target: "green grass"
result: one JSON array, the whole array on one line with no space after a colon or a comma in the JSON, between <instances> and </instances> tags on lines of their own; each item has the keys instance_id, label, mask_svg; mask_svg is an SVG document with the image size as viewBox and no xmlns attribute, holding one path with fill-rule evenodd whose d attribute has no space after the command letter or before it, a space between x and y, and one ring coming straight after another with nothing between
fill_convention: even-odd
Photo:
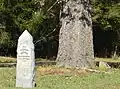
<instances>
[{"instance_id":1,"label":"green grass","mask_svg":"<svg viewBox=\"0 0 120 89\"><path fill-rule=\"evenodd\" d=\"M0 63L14 63L18 60L15 60L18 58L6 57L0 56ZM50 61L50 60L39 58L35 59L37 61L35 62L42 61Z\"/></svg>"},{"instance_id":2,"label":"green grass","mask_svg":"<svg viewBox=\"0 0 120 89\"><path fill-rule=\"evenodd\" d=\"M16 62L16 58L8 57L6 57L0 56L0 63L11 63Z\"/></svg>"},{"instance_id":3,"label":"green grass","mask_svg":"<svg viewBox=\"0 0 120 89\"><path fill-rule=\"evenodd\" d=\"M6 57L4 57L0 56L0 63L12 63L16 62L16 58ZM96 63L97 62L101 61L106 62L119 63L120 63L120 60L116 59L117 60L110 58L95 58ZM50 60L39 58L35 59L37 61L35 62L40 61L50 61Z\"/></svg>"},{"instance_id":4,"label":"green grass","mask_svg":"<svg viewBox=\"0 0 120 89\"><path fill-rule=\"evenodd\" d=\"M106 58L96 58L95 61L97 62L101 61L106 62L119 63L120 63L120 60L118 59Z\"/></svg>"},{"instance_id":5,"label":"green grass","mask_svg":"<svg viewBox=\"0 0 120 89\"><path fill-rule=\"evenodd\" d=\"M41 71L39 71L39 67L36 71L36 76L35 80L37 84L37 87L32 89L120 89L120 72L119 70L115 71L113 71L110 73L104 74L106 73L89 73L85 75L81 75L67 74L42 74L41 76ZM15 88L15 68L0 68L0 89L23 89L21 88Z\"/></svg>"},{"instance_id":6,"label":"green grass","mask_svg":"<svg viewBox=\"0 0 120 89\"><path fill-rule=\"evenodd\" d=\"M107 62L120 63L120 60L116 59L117 60L110 58L95 58L95 61L98 62L100 61ZM6 57L4 57L0 56L0 63L5 63L16 62L16 58ZM40 58L38 58L34 60L38 61L51 61L49 60Z\"/></svg>"}]
</instances>

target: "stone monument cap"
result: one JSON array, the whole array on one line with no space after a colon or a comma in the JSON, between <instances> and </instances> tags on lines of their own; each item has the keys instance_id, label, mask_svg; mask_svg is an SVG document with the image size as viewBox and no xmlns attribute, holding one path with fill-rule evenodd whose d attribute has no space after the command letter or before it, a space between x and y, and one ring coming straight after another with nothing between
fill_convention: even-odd
<instances>
[{"instance_id":1,"label":"stone monument cap","mask_svg":"<svg viewBox=\"0 0 120 89\"><path fill-rule=\"evenodd\" d=\"M28 43L30 45L26 45L32 47L34 50L33 38L27 30L25 30L19 38L18 41L18 47L20 47L20 45L26 43L24 44Z\"/></svg>"},{"instance_id":2,"label":"stone monument cap","mask_svg":"<svg viewBox=\"0 0 120 89\"><path fill-rule=\"evenodd\" d=\"M25 30L19 38L19 41L24 40L22 39L29 40L33 41L33 39L30 33L26 30Z\"/></svg>"}]
</instances>

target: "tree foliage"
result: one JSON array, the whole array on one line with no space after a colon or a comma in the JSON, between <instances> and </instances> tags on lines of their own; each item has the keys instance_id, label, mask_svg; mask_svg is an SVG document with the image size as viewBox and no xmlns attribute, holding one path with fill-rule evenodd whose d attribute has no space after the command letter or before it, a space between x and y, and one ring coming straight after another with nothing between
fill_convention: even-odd
<instances>
[{"instance_id":1,"label":"tree foliage","mask_svg":"<svg viewBox=\"0 0 120 89\"><path fill-rule=\"evenodd\" d=\"M62 3L60 2L63 0L0 0L0 55L13 56L17 55L16 54L17 40L23 31L27 29L33 36L36 49L36 55L41 56L56 56L57 52L58 44L58 37L60 25L59 22L60 7ZM95 53L100 54L102 53L106 55L108 55L104 53L106 52L110 54L115 50L115 46L117 46L119 52L120 46L120 20L120 1L118 0L91 0L93 8L92 9L93 28L94 30L94 45ZM57 2L60 1L59 3Z\"/></svg>"},{"instance_id":2,"label":"tree foliage","mask_svg":"<svg viewBox=\"0 0 120 89\"><path fill-rule=\"evenodd\" d=\"M58 32L56 29L54 32L52 32L53 30L58 28L59 16L59 12L57 12L59 8L59 5L55 5L53 8L48 11L49 8L53 5L56 0L47 1L45 0L1 0L0 3L0 28L0 50L1 50L0 54L3 55L7 55L7 54L11 55L15 54L15 52L17 44L17 40L20 35L23 31L27 29L32 34L34 38L34 42L36 45L36 49L40 51L39 56L40 54L42 55L41 51L44 50L45 54L44 52L45 55L50 49L55 48L56 51L57 49L57 48L54 44L56 45L57 41L56 40L57 37L54 37L57 35L54 33L59 33ZM12 49L15 49L11 52L8 52ZM46 47L49 43L50 47ZM48 36L49 34L49 38ZM46 48L48 49L45 49Z\"/></svg>"},{"instance_id":3,"label":"tree foliage","mask_svg":"<svg viewBox=\"0 0 120 89\"><path fill-rule=\"evenodd\" d=\"M120 26L120 25L118 25L120 22L120 1L118 0L94 0L93 3L93 20L94 22L99 24L103 29L108 30L119 30Z\"/></svg>"},{"instance_id":4,"label":"tree foliage","mask_svg":"<svg viewBox=\"0 0 120 89\"><path fill-rule=\"evenodd\" d=\"M94 37L95 41L94 39L95 50L99 51L99 53L101 49L102 50L101 52L106 55L112 56L111 55L111 53L115 50L115 46L119 46L117 47L120 48L120 24L119 26L120 22L120 1L118 0L93 0L92 4L93 6L93 10L92 14L94 33ZM109 54L105 54L107 53L109 53ZM119 49L118 50L119 52ZM106 50L106 53L105 52Z\"/></svg>"}]
</instances>

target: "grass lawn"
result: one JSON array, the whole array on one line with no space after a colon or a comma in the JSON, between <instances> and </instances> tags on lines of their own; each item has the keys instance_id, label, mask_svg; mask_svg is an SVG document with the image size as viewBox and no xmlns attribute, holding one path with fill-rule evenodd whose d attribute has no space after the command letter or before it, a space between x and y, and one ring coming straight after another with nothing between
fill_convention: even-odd
<instances>
[{"instance_id":1,"label":"grass lawn","mask_svg":"<svg viewBox=\"0 0 120 89\"><path fill-rule=\"evenodd\" d=\"M16 58L6 57L0 56L0 63L12 63L16 62ZM116 59L108 58L95 58L96 63L97 62L101 61L106 62L119 63L120 63L120 60L118 59L114 60ZM39 58L35 59L37 61L35 62L40 61L50 61L50 60Z\"/></svg>"},{"instance_id":2,"label":"grass lawn","mask_svg":"<svg viewBox=\"0 0 120 89\"><path fill-rule=\"evenodd\" d=\"M112 71L109 73L90 73L86 71L82 70L68 69L52 67L37 67L36 70L36 76L35 80L37 85L38 86L32 89L120 89L120 70ZM0 89L23 89L21 88L15 88L15 68L0 68Z\"/></svg>"},{"instance_id":3,"label":"grass lawn","mask_svg":"<svg viewBox=\"0 0 120 89\"><path fill-rule=\"evenodd\" d=\"M13 62L11 63L16 62L16 58L8 57L6 57L0 56L0 63L9 63Z\"/></svg>"},{"instance_id":4,"label":"grass lawn","mask_svg":"<svg viewBox=\"0 0 120 89\"><path fill-rule=\"evenodd\" d=\"M116 63L120 63L120 59L116 59L108 58L95 58L96 63L97 62L101 61L106 62Z\"/></svg>"},{"instance_id":5,"label":"grass lawn","mask_svg":"<svg viewBox=\"0 0 120 89\"><path fill-rule=\"evenodd\" d=\"M16 63L17 59L18 58L6 57L0 56L0 63ZM50 61L50 60L39 58L38 58L34 60L37 62L42 61Z\"/></svg>"}]
</instances>

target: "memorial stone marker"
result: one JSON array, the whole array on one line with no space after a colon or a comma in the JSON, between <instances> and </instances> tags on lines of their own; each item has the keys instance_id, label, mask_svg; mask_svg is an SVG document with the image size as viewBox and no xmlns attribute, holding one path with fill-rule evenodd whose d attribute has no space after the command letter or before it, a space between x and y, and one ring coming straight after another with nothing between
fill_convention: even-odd
<instances>
[{"instance_id":1,"label":"memorial stone marker","mask_svg":"<svg viewBox=\"0 0 120 89\"><path fill-rule=\"evenodd\" d=\"M25 30L19 38L18 40L17 51L17 59L16 74L16 87L29 88L33 88L35 85L34 79L35 73L34 74L35 60L34 48L33 39L32 37L27 30Z\"/></svg>"}]
</instances>

